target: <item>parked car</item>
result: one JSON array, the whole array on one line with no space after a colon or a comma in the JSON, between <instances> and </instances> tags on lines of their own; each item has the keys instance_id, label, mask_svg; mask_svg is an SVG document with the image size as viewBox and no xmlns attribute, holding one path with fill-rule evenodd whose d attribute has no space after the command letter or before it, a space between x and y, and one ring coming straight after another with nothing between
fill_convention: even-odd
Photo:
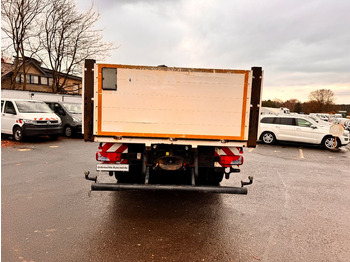
<instances>
[{"instance_id":1,"label":"parked car","mask_svg":"<svg viewBox=\"0 0 350 262\"><path fill-rule=\"evenodd\" d=\"M262 117L260 123L259 138L263 143L272 144L280 140L281 141L297 142L313 144L318 144L328 149L332 149L336 146L337 147L343 146L349 144L349 131L345 130L342 136L338 137L335 144L335 138L330 133L330 125L321 125L309 117L300 115L290 116L284 116L280 115L278 116L270 116Z\"/></svg>"},{"instance_id":2,"label":"parked car","mask_svg":"<svg viewBox=\"0 0 350 262\"><path fill-rule=\"evenodd\" d=\"M316 117L324 121L328 122L329 120L329 114L321 113L310 113L310 116Z\"/></svg>"},{"instance_id":3,"label":"parked car","mask_svg":"<svg viewBox=\"0 0 350 262\"><path fill-rule=\"evenodd\" d=\"M350 120L346 118L337 118L337 123L342 125L344 128L345 129L349 131L350 131Z\"/></svg>"},{"instance_id":4,"label":"parked car","mask_svg":"<svg viewBox=\"0 0 350 262\"><path fill-rule=\"evenodd\" d=\"M317 123L321 125L331 125L334 124L328 121L326 121L322 119L318 116L315 114L306 115L308 116L308 117L312 119Z\"/></svg>"},{"instance_id":5,"label":"parked car","mask_svg":"<svg viewBox=\"0 0 350 262\"><path fill-rule=\"evenodd\" d=\"M1 133L13 135L15 141L21 141L24 137L31 136L49 135L51 138L56 139L62 132L62 126L60 118L42 101L18 99L1 99L1 110L2 114L1 121Z\"/></svg>"},{"instance_id":6,"label":"parked car","mask_svg":"<svg viewBox=\"0 0 350 262\"><path fill-rule=\"evenodd\" d=\"M82 132L82 106L80 103L58 102L50 102L46 101L46 102L53 111L61 118L63 129L63 134L68 137L70 137L77 134L81 134Z\"/></svg>"}]
</instances>

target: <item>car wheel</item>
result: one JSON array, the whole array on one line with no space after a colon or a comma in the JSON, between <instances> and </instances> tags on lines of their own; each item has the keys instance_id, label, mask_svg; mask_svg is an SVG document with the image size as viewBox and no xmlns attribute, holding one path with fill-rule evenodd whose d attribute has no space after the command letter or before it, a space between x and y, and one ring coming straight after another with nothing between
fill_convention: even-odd
<instances>
[{"instance_id":1,"label":"car wheel","mask_svg":"<svg viewBox=\"0 0 350 262\"><path fill-rule=\"evenodd\" d=\"M335 141L335 137L331 136L327 136L323 139L322 144L322 146L327 149L330 149L339 148L341 143L339 139L337 138L336 144Z\"/></svg>"},{"instance_id":2,"label":"car wheel","mask_svg":"<svg viewBox=\"0 0 350 262\"><path fill-rule=\"evenodd\" d=\"M21 128L17 126L17 128L16 126L13 130L13 136L15 141L19 142L23 140L23 135L22 128Z\"/></svg>"},{"instance_id":3,"label":"car wheel","mask_svg":"<svg viewBox=\"0 0 350 262\"><path fill-rule=\"evenodd\" d=\"M72 137L73 133L73 131L71 127L71 125L70 127L69 125L64 128L64 133L66 137Z\"/></svg>"},{"instance_id":4,"label":"car wheel","mask_svg":"<svg viewBox=\"0 0 350 262\"><path fill-rule=\"evenodd\" d=\"M265 132L261 135L261 139L263 143L268 144L274 144L276 142L276 138L274 134L271 132Z\"/></svg>"}]
</instances>

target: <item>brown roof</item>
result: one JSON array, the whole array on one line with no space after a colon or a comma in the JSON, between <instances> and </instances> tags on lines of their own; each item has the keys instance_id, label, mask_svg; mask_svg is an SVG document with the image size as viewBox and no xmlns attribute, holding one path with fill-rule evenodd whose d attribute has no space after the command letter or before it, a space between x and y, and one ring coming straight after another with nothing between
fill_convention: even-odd
<instances>
[{"instance_id":1,"label":"brown roof","mask_svg":"<svg viewBox=\"0 0 350 262\"><path fill-rule=\"evenodd\" d=\"M2 62L1 63L1 77L3 77L12 72L14 68L13 64Z\"/></svg>"}]
</instances>

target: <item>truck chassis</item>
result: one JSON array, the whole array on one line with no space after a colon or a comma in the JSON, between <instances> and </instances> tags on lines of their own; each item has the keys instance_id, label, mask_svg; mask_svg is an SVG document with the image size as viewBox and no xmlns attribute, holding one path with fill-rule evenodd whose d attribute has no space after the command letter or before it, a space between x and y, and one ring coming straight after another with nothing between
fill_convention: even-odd
<instances>
[{"instance_id":1,"label":"truck chassis","mask_svg":"<svg viewBox=\"0 0 350 262\"><path fill-rule=\"evenodd\" d=\"M236 141L207 139L203 141L196 139L191 140L171 137L167 138L161 137L152 137L145 143L145 138L112 136L104 137L95 135L93 130L94 120L94 86L94 64L95 60L86 60L84 75L84 141L100 142L95 159L101 163L96 166L98 171L108 171L109 175L116 177L117 183L100 183L97 176L92 176L89 171L85 171L85 179L95 182L91 186L91 191L119 191L132 190L155 191L176 191L239 194L248 194L245 186L253 183L253 177L249 176L249 182L241 182L241 187L219 186L223 178L229 179L231 173L240 172L239 166L243 164L243 145L249 147L255 147L259 120L261 95L262 69L258 67L252 68L252 88L251 88L248 137L247 141ZM173 181L168 179L173 175L177 178Z\"/></svg>"}]
</instances>

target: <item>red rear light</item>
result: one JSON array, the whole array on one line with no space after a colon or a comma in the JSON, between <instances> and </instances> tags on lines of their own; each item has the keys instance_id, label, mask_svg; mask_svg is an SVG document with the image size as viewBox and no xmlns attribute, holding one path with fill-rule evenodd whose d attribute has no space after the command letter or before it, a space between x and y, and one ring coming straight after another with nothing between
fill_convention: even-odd
<instances>
[{"instance_id":1,"label":"red rear light","mask_svg":"<svg viewBox=\"0 0 350 262\"><path fill-rule=\"evenodd\" d=\"M98 151L97 153L96 151L96 159L97 161L108 162L120 162L121 160L121 153L113 152L103 152Z\"/></svg>"},{"instance_id":2,"label":"red rear light","mask_svg":"<svg viewBox=\"0 0 350 262\"><path fill-rule=\"evenodd\" d=\"M221 155L220 158L219 162L221 166L225 167L229 167L233 165L242 165L243 163L243 156L229 155Z\"/></svg>"}]
</instances>

